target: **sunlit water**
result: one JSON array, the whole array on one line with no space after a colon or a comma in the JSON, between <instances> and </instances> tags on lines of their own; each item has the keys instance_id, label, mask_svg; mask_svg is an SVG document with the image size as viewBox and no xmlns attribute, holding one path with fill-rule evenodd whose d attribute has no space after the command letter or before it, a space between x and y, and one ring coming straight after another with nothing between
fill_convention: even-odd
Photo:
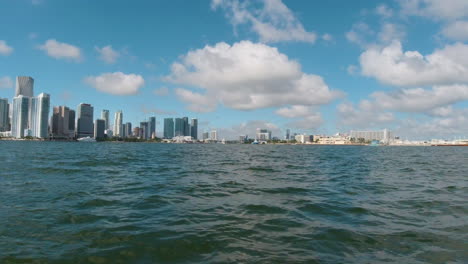
<instances>
[{"instance_id":1,"label":"sunlit water","mask_svg":"<svg viewBox=\"0 0 468 264\"><path fill-rule=\"evenodd\" d=\"M468 263L468 147L388 147L243 145L195 145L123 143L0 142L0 263L169 263L394 263Z\"/></svg>"}]
</instances>

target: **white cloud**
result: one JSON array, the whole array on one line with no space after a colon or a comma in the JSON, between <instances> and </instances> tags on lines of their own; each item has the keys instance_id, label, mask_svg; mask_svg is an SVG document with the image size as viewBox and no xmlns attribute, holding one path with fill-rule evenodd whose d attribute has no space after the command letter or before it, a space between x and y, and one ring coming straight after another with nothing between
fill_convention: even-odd
<instances>
[{"instance_id":1,"label":"white cloud","mask_svg":"<svg viewBox=\"0 0 468 264\"><path fill-rule=\"evenodd\" d=\"M377 6L375 11L376 13L384 18L389 18L393 16L393 10L386 5L385 4L381 4Z\"/></svg>"},{"instance_id":2,"label":"white cloud","mask_svg":"<svg viewBox=\"0 0 468 264\"><path fill-rule=\"evenodd\" d=\"M283 134L281 129L275 124L267 121L259 120L254 120L246 122L239 124L237 124L227 128L218 128L218 138L233 139L239 139L239 135L248 135L250 139L255 137L257 128L267 129L271 131L273 137L281 137Z\"/></svg>"},{"instance_id":3,"label":"white cloud","mask_svg":"<svg viewBox=\"0 0 468 264\"><path fill-rule=\"evenodd\" d=\"M464 0L399 0L402 9L402 13L405 15L421 16L436 20L453 20L468 17L468 1Z\"/></svg>"},{"instance_id":4,"label":"white cloud","mask_svg":"<svg viewBox=\"0 0 468 264\"><path fill-rule=\"evenodd\" d=\"M380 43L387 44L392 42L393 41L398 40L402 40L405 36L406 35L405 31L402 26L396 24L388 23L384 23L381 28L381 30L378 35L378 37L380 41Z\"/></svg>"},{"instance_id":5,"label":"white cloud","mask_svg":"<svg viewBox=\"0 0 468 264\"><path fill-rule=\"evenodd\" d=\"M401 112L427 112L439 107L450 105L459 102L468 100L468 85L452 85L450 86L436 86L431 89L414 88L412 89L403 89L392 92L376 92L371 95L375 102L376 107L379 107L383 109L393 110Z\"/></svg>"},{"instance_id":6,"label":"white cloud","mask_svg":"<svg viewBox=\"0 0 468 264\"><path fill-rule=\"evenodd\" d=\"M85 78L85 82L99 91L110 94L117 95L135 95L138 91L145 83L144 79L141 75L131 74L125 74L121 72L115 72L113 73L105 73L98 76L90 76Z\"/></svg>"},{"instance_id":7,"label":"white cloud","mask_svg":"<svg viewBox=\"0 0 468 264\"><path fill-rule=\"evenodd\" d=\"M413 86L447 85L461 83L468 83L468 45L460 43L445 46L443 49L437 50L431 54L424 56L416 51L409 51L403 52L401 44L398 40L383 48L377 47L370 48L360 55L360 61L362 74L369 77L373 77L383 83L398 86Z\"/></svg>"},{"instance_id":8,"label":"white cloud","mask_svg":"<svg viewBox=\"0 0 468 264\"><path fill-rule=\"evenodd\" d=\"M6 76L0 78L0 89L8 89L13 87L13 81L10 77Z\"/></svg>"},{"instance_id":9,"label":"white cloud","mask_svg":"<svg viewBox=\"0 0 468 264\"><path fill-rule=\"evenodd\" d=\"M9 55L13 52L13 48L6 43L6 41L2 40L0 40L0 55L4 55L5 56Z\"/></svg>"},{"instance_id":10,"label":"white cloud","mask_svg":"<svg viewBox=\"0 0 468 264\"><path fill-rule=\"evenodd\" d=\"M348 41L363 47L368 46L371 41L369 39L375 35L375 32L370 28L368 24L361 22L353 24L353 25L350 31L348 31L345 35Z\"/></svg>"},{"instance_id":11,"label":"white cloud","mask_svg":"<svg viewBox=\"0 0 468 264\"><path fill-rule=\"evenodd\" d=\"M333 40L333 36L330 34L327 33L322 35L322 39L326 41L331 41Z\"/></svg>"},{"instance_id":12,"label":"white cloud","mask_svg":"<svg viewBox=\"0 0 468 264\"><path fill-rule=\"evenodd\" d=\"M261 0L262 8L247 1L229 0L212 0L211 5L212 9L222 8L226 13L226 15L230 20L234 27L244 24L250 24L251 30L259 35L261 42L269 43L287 41L294 41L314 43L317 38L315 33L306 31L303 26L289 8L280 0Z\"/></svg>"},{"instance_id":13,"label":"white cloud","mask_svg":"<svg viewBox=\"0 0 468 264\"><path fill-rule=\"evenodd\" d=\"M453 40L462 41L468 41L468 21L456 21L454 22L449 24L444 27L442 31L442 34L446 37Z\"/></svg>"},{"instance_id":14,"label":"white cloud","mask_svg":"<svg viewBox=\"0 0 468 264\"><path fill-rule=\"evenodd\" d=\"M302 105L294 105L290 107L284 107L277 110L276 113L277 114L284 117L291 118L302 117L306 116L310 114L310 110L309 107Z\"/></svg>"},{"instance_id":15,"label":"white cloud","mask_svg":"<svg viewBox=\"0 0 468 264\"><path fill-rule=\"evenodd\" d=\"M165 96L169 95L169 89L166 87L161 87L159 88L154 90L153 93L156 95L161 96Z\"/></svg>"},{"instance_id":16,"label":"white cloud","mask_svg":"<svg viewBox=\"0 0 468 264\"><path fill-rule=\"evenodd\" d=\"M59 42L54 39L48 39L43 45L39 46L39 49L44 51L46 52L48 56L58 59L65 59L77 61L81 61L82 60L82 56L81 51L78 47L65 43Z\"/></svg>"},{"instance_id":17,"label":"white cloud","mask_svg":"<svg viewBox=\"0 0 468 264\"><path fill-rule=\"evenodd\" d=\"M344 126L349 128L370 129L379 129L395 121L394 113L389 112L385 112L375 107L375 105L370 102L366 100L360 102L359 107L355 107L352 103L343 103L337 106L338 114L338 121L340 126Z\"/></svg>"},{"instance_id":18,"label":"white cloud","mask_svg":"<svg viewBox=\"0 0 468 264\"><path fill-rule=\"evenodd\" d=\"M113 47L109 45L101 48L97 47L95 47L95 49L100 55L100 59L105 62L109 64L114 64L120 56L120 53L116 51L112 48Z\"/></svg>"},{"instance_id":19,"label":"white cloud","mask_svg":"<svg viewBox=\"0 0 468 264\"><path fill-rule=\"evenodd\" d=\"M184 89L177 89L176 93L180 99L190 104L189 108L207 111L215 110L217 104L221 103L230 108L241 110L247 110L288 105L317 105L326 104L341 96L340 92L330 90L321 76L303 73L299 63L290 59L275 48L263 44L253 43L249 41L243 41L232 45L224 43L219 43L214 46L206 46L202 49L191 51L183 57L180 62L173 63L170 75L165 77L166 81L200 88L203 93L195 92Z\"/></svg>"}]
</instances>

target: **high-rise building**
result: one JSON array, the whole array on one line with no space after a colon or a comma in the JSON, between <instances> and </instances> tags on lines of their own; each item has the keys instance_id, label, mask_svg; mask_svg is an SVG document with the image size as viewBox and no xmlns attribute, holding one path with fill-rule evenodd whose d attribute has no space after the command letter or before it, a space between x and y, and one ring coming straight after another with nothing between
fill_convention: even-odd
<instances>
[{"instance_id":1,"label":"high-rise building","mask_svg":"<svg viewBox=\"0 0 468 264\"><path fill-rule=\"evenodd\" d=\"M135 137L139 137L140 135L140 128L139 127L135 127L134 129L133 127L133 136Z\"/></svg>"},{"instance_id":2,"label":"high-rise building","mask_svg":"<svg viewBox=\"0 0 468 264\"><path fill-rule=\"evenodd\" d=\"M33 137L42 138L48 138L48 122L50 107L50 94L41 93L36 97L31 98L30 115L30 120L29 128Z\"/></svg>"},{"instance_id":3,"label":"high-rise building","mask_svg":"<svg viewBox=\"0 0 468 264\"><path fill-rule=\"evenodd\" d=\"M109 110L102 110L101 115L101 119L105 121L105 129L110 129L109 118Z\"/></svg>"},{"instance_id":4,"label":"high-rise building","mask_svg":"<svg viewBox=\"0 0 468 264\"><path fill-rule=\"evenodd\" d=\"M184 120L181 118L175 118L175 136L184 136Z\"/></svg>"},{"instance_id":5,"label":"high-rise building","mask_svg":"<svg viewBox=\"0 0 468 264\"><path fill-rule=\"evenodd\" d=\"M104 134L105 128L105 120L101 119L97 119L95 120L94 129L94 138L97 139L103 139L105 136L105 132Z\"/></svg>"},{"instance_id":6,"label":"high-rise building","mask_svg":"<svg viewBox=\"0 0 468 264\"><path fill-rule=\"evenodd\" d=\"M149 122L149 137L151 138L155 138L156 136L156 117L150 117Z\"/></svg>"},{"instance_id":7,"label":"high-rise building","mask_svg":"<svg viewBox=\"0 0 468 264\"><path fill-rule=\"evenodd\" d=\"M58 106L53 108L53 113L51 119L51 133L53 137L64 138L74 137L74 130L70 130L70 123L74 123L74 115L72 120L71 118L70 112L74 111L65 106Z\"/></svg>"},{"instance_id":8,"label":"high-rise building","mask_svg":"<svg viewBox=\"0 0 468 264\"><path fill-rule=\"evenodd\" d=\"M203 140L208 140L210 135L209 136L209 132L203 132L202 137Z\"/></svg>"},{"instance_id":9,"label":"high-rise building","mask_svg":"<svg viewBox=\"0 0 468 264\"><path fill-rule=\"evenodd\" d=\"M139 135L141 139L145 139L146 140L150 138L149 131L149 123L145 121L144 122L140 122L140 124Z\"/></svg>"},{"instance_id":10,"label":"high-rise building","mask_svg":"<svg viewBox=\"0 0 468 264\"><path fill-rule=\"evenodd\" d=\"M163 137L167 139L172 139L174 136L174 119L172 118L165 118L164 121L164 130Z\"/></svg>"},{"instance_id":11,"label":"high-rise building","mask_svg":"<svg viewBox=\"0 0 468 264\"><path fill-rule=\"evenodd\" d=\"M257 128L256 139L257 140L263 140L261 141L271 140L271 131L267 130L268 129L263 129Z\"/></svg>"},{"instance_id":12,"label":"high-rise building","mask_svg":"<svg viewBox=\"0 0 468 264\"><path fill-rule=\"evenodd\" d=\"M192 118L191 121L191 127L190 125L191 133L191 137L196 140L198 139L198 119Z\"/></svg>"},{"instance_id":13,"label":"high-rise building","mask_svg":"<svg viewBox=\"0 0 468 264\"><path fill-rule=\"evenodd\" d=\"M8 99L0 98L0 132L8 131L9 129L9 106Z\"/></svg>"},{"instance_id":14,"label":"high-rise building","mask_svg":"<svg viewBox=\"0 0 468 264\"><path fill-rule=\"evenodd\" d=\"M362 140L367 141L378 140L384 142L382 143L387 143L391 142L394 138L394 136L392 132L386 129L378 131L351 131L350 134L350 138L357 140Z\"/></svg>"},{"instance_id":15,"label":"high-rise building","mask_svg":"<svg viewBox=\"0 0 468 264\"><path fill-rule=\"evenodd\" d=\"M75 133L76 125L76 114L75 110L69 109L69 113L68 118L69 122L68 123L69 127L68 128L70 134L74 134Z\"/></svg>"},{"instance_id":16,"label":"high-rise building","mask_svg":"<svg viewBox=\"0 0 468 264\"><path fill-rule=\"evenodd\" d=\"M218 137L217 136L217 130L212 130L210 133L210 140L217 141Z\"/></svg>"},{"instance_id":17,"label":"high-rise building","mask_svg":"<svg viewBox=\"0 0 468 264\"><path fill-rule=\"evenodd\" d=\"M119 137L123 137L123 125L122 127L123 121L123 114L120 110L115 113L114 126L114 136Z\"/></svg>"},{"instance_id":18,"label":"high-rise building","mask_svg":"<svg viewBox=\"0 0 468 264\"><path fill-rule=\"evenodd\" d=\"M286 129L286 134L285 139L288 140L290 139L290 129Z\"/></svg>"},{"instance_id":19,"label":"high-rise building","mask_svg":"<svg viewBox=\"0 0 468 264\"><path fill-rule=\"evenodd\" d=\"M125 133L124 137L131 137L132 135L132 124L129 122L128 121L125 125L124 130L124 135Z\"/></svg>"},{"instance_id":20,"label":"high-rise building","mask_svg":"<svg viewBox=\"0 0 468 264\"><path fill-rule=\"evenodd\" d=\"M183 122L183 136L190 136L190 128L189 121L188 117L184 117L182 118Z\"/></svg>"},{"instance_id":21,"label":"high-rise building","mask_svg":"<svg viewBox=\"0 0 468 264\"><path fill-rule=\"evenodd\" d=\"M33 91L34 84L34 80L32 77L24 76L17 76L16 81L15 97L17 97L20 95L22 95L26 97L32 97L34 96Z\"/></svg>"},{"instance_id":22,"label":"high-rise building","mask_svg":"<svg viewBox=\"0 0 468 264\"><path fill-rule=\"evenodd\" d=\"M78 115L77 119L76 134L77 138L86 137L93 137L94 133L93 124L93 111L94 111L93 107L89 104L82 103L78 106L77 115Z\"/></svg>"},{"instance_id":23,"label":"high-rise building","mask_svg":"<svg viewBox=\"0 0 468 264\"><path fill-rule=\"evenodd\" d=\"M28 127L28 122L29 108L30 98L22 95L13 98L13 105L12 122L12 126L11 130L12 134L12 137L19 138L24 137L24 132Z\"/></svg>"}]
</instances>

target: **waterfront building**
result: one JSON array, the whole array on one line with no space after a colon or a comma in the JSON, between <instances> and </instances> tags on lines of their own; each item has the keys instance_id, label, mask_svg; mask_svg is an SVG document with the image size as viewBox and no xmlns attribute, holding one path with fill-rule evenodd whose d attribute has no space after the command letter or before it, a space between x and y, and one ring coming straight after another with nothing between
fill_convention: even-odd
<instances>
[{"instance_id":1,"label":"waterfront building","mask_svg":"<svg viewBox=\"0 0 468 264\"><path fill-rule=\"evenodd\" d=\"M24 132L28 127L28 122L29 108L30 98L22 95L18 95L18 96L13 98L12 127L11 126L12 137L19 138L24 137Z\"/></svg>"},{"instance_id":2,"label":"waterfront building","mask_svg":"<svg viewBox=\"0 0 468 264\"><path fill-rule=\"evenodd\" d=\"M9 126L10 123L9 118L9 110L10 106L8 102L8 99L0 98L0 132L10 131Z\"/></svg>"},{"instance_id":3,"label":"waterfront building","mask_svg":"<svg viewBox=\"0 0 468 264\"><path fill-rule=\"evenodd\" d=\"M263 141L271 140L271 131L267 130L268 129L263 129L257 128L256 139L256 140Z\"/></svg>"},{"instance_id":4,"label":"waterfront building","mask_svg":"<svg viewBox=\"0 0 468 264\"><path fill-rule=\"evenodd\" d=\"M174 119L172 118L165 118L164 121L164 130L163 137L167 139L172 139L174 136Z\"/></svg>"},{"instance_id":5,"label":"waterfront building","mask_svg":"<svg viewBox=\"0 0 468 264\"><path fill-rule=\"evenodd\" d=\"M75 110L69 109L69 113L68 117L69 123L68 121L69 128L68 126L69 133L74 135L75 131L76 120L76 115Z\"/></svg>"},{"instance_id":6,"label":"waterfront building","mask_svg":"<svg viewBox=\"0 0 468 264\"><path fill-rule=\"evenodd\" d=\"M119 137L123 137L123 126L122 128L123 120L123 114L121 110L120 110L115 113L114 126L114 136Z\"/></svg>"},{"instance_id":7,"label":"waterfront building","mask_svg":"<svg viewBox=\"0 0 468 264\"><path fill-rule=\"evenodd\" d=\"M105 136L105 120L101 119L97 119L95 120L94 129L94 138L97 139L103 139Z\"/></svg>"},{"instance_id":8,"label":"waterfront building","mask_svg":"<svg viewBox=\"0 0 468 264\"><path fill-rule=\"evenodd\" d=\"M377 140L387 144L393 141L394 137L393 133L390 131L386 129L382 130L376 131L351 131L350 134L350 138L355 140L356 141L362 140L366 142Z\"/></svg>"},{"instance_id":9,"label":"waterfront building","mask_svg":"<svg viewBox=\"0 0 468 264\"><path fill-rule=\"evenodd\" d=\"M125 125L124 131L125 137L131 137L132 135L132 124L129 122L128 121Z\"/></svg>"},{"instance_id":10,"label":"waterfront building","mask_svg":"<svg viewBox=\"0 0 468 264\"><path fill-rule=\"evenodd\" d=\"M300 134L302 135L296 135L294 139L295 139L297 143L305 144L306 142L310 142L309 140L310 138L304 134Z\"/></svg>"},{"instance_id":11,"label":"waterfront building","mask_svg":"<svg viewBox=\"0 0 468 264\"><path fill-rule=\"evenodd\" d=\"M20 95L27 97L33 97L34 95L33 90L34 84L34 80L32 77L26 76L17 76L16 80L15 97L17 97Z\"/></svg>"},{"instance_id":12,"label":"waterfront building","mask_svg":"<svg viewBox=\"0 0 468 264\"><path fill-rule=\"evenodd\" d=\"M205 142L205 140L208 140L210 135L209 136L209 132L205 132L202 134L202 138Z\"/></svg>"},{"instance_id":13,"label":"waterfront building","mask_svg":"<svg viewBox=\"0 0 468 264\"><path fill-rule=\"evenodd\" d=\"M139 137L142 139L148 140L150 137L149 132L150 134L149 127L149 123L145 121L144 122L140 122Z\"/></svg>"},{"instance_id":14,"label":"waterfront building","mask_svg":"<svg viewBox=\"0 0 468 264\"><path fill-rule=\"evenodd\" d=\"M53 108L53 111L50 124L51 129L51 133L53 137L64 137L69 138L67 137L73 136L74 131L70 131L69 128L69 123L75 121L68 119L70 118L69 111L70 111L68 107L64 106L58 106ZM70 132L72 132L72 135L70 135Z\"/></svg>"},{"instance_id":15,"label":"waterfront building","mask_svg":"<svg viewBox=\"0 0 468 264\"><path fill-rule=\"evenodd\" d=\"M50 109L50 95L45 93L41 93L36 97L31 98L30 115L30 123L29 128L31 131L31 136L39 138L48 138L48 121Z\"/></svg>"},{"instance_id":16,"label":"waterfront building","mask_svg":"<svg viewBox=\"0 0 468 264\"><path fill-rule=\"evenodd\" d=\"M81 103L78 107L77 113L78 117L77 116L76 134L77 138L86 137L93 137L94 133L93 124L93 114L94 108L89 104Z\"/></svg>"},{"instance_id":17,"label":"waterfront building","mask_svg":"<svg viewBox=\"0 0 468 264\"><path fill-rule=\"evenodd\" d=\"M149 120L149 138L153 138L152 139L156 137L156 117L150 117Z\"/></svg>"},{"instance_id":18,"label":"waterfront building","mask_svg":"<svg viewBox=\"0 0 468 264\"><path fill-rule=\"evenodd\" d=\"M139 127L135 127L134 129L133 127L133 136L135 137L139 137L140 135L140 128Z\"/></svg>"},{"instance_id":19,"label":"waterfront building","mask_svg":"<svg viewBox=\"0 0 468 264\"><path fill-rule=\"evenodd\" d=\"M110 129L109 118L110 120L110 114L109 110L102 110L101 115L101 119L104 120L105 124L105 130Z\"/></svg>"},{"instance_id":20,"label":"waterfront building","mask_svg":"<svg viewBox=\"0 0 468 264\"><path fill-rule=\"evenodd\" d=\"M175 136L184 136L184 120L181 118L175 118Z\"/></svg>"},{"instance_id":21,"label":"waterfront building","mask_svg":"<svg viewBox=\"0 0 468 264\"><path fill-rule=\"evenodd\" d=\"M183 135L185 136L189 136L191 135L190 130L189 120L188 117L184 117L182 118L183 122Z\"/></svg>"},{"instance_id":22,"label":"waterfront building","mask_svg":"<svg viewBox=\"0 0 468 264\"><path fill-rule=\"evenodd\" d=\"M215 141L219 140L218 139L217 132L217 130L212 130L210 133L210 140Z\"/></svg>"},{"instance_id":23,"label":"waterfront building","mask_svg":"<svg viewBox=\"0 0 468 264\"><path fill-rule=\"evenodd\" d=\"M198 119L194 118L193 119L192 117L191 122L190 128L191 132L190 134L193 139L196 140L198 139Z\"/></svg>"},{"instance_id":24,"label":"waterfront building","mask_svg":"<svg viewBox=\"0 0 468 264\"><path fill-rule=\"evenodd\" d=\"M286 134L285 138L286 140L290 140L290 129L286 129Z\"/></svg>"}]
</instances>

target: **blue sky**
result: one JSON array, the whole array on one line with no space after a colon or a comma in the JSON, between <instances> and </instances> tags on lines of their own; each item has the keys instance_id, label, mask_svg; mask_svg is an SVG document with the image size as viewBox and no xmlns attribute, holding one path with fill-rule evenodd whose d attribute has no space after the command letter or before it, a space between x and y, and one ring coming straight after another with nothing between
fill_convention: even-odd
<instances>
[{"instance_id":1,"label":"blue sky","mask_svg":"<svg viewBox=\"0 0 468 264\"><path fill-rule=\"evenodd\" d=\"M95 108L95 117L99 116L102 109L123 110L125 121L135 123L155 114L160 124L157 130L162 131L162 118L181 116L198 117L202 126L199 130L218 129L221 137L233 138L241 134L252 134L256 127L270 128L275 136L283 137L286 127L294 132L325 133L347 132L352 129L393 129L403 138L467 137L468 130L468 0L312 1L265 0L251 1L204 0L192 1L118 1L0 0L0 97L13 98L15 76L26 75L35 78L35 93L45 92L51 94L52 105L66 105L74 108L81 102L91 103Z\"/></svg>"}]
</instances>

